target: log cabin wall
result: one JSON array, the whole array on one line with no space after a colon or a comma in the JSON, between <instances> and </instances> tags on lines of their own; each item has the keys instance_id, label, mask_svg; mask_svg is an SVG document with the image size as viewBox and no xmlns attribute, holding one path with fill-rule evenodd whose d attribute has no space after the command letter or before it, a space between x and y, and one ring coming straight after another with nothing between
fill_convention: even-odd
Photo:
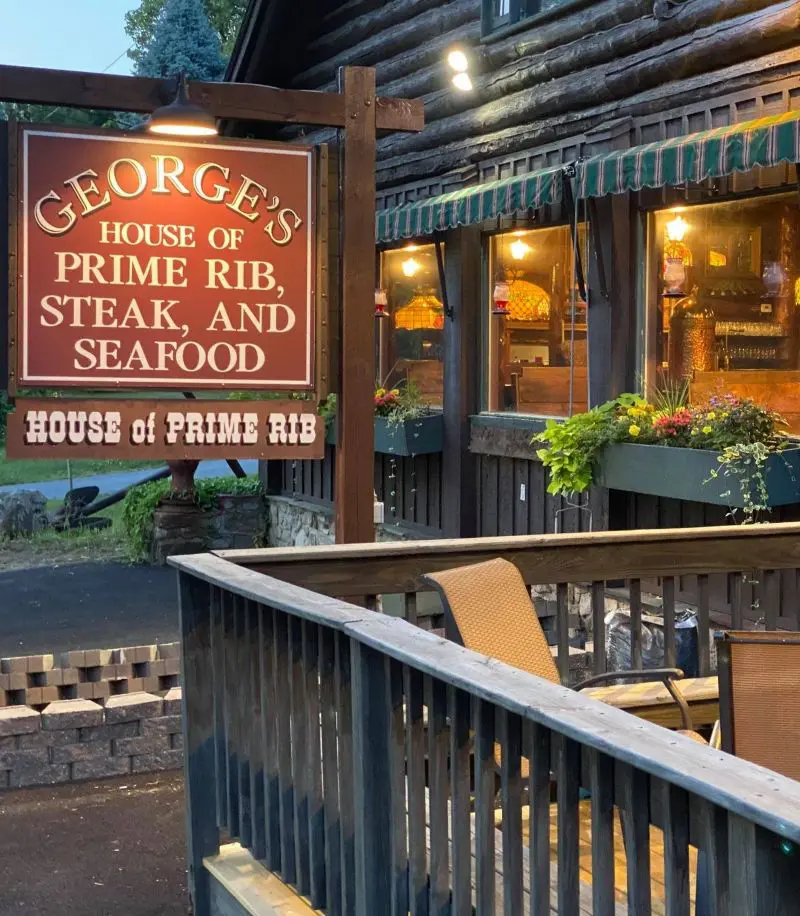
<instances>
[{"instance_id":1,"label":"log cabin wall","mask_svg":"<svg viewBox=\"0 0 800 916\"><path fill-rule=\"evenodd\" d=\"M302 4L276 0L254 0L228 77L306 89L333 90L340 65L374 65L380 95L423 98L427 125L421 134L380 137L377 150L378 210L445 192L569 161L579 157L796 108L800 105L800 5L794 0L571 0L495 34L482 35L480 0L307 0ZM541 422L483 413L481 341L486 336L487 304L486 239L470 230L451 231L446 239L448 284L456 315L445 327L445 410L448 426L438 488L432 486L437 462L428 461L426 486L440 499L437 513L426 496L425 521L453 536L484 535L710 523L719 519L716 508L594 490L577 509L546 493L546 476L529 442ZM639 368L637 313L644 211L676 201L675 191L656 190L599 200L593 217L598 223L609 295L597 294L597 253L589 265L590 399L594 404L635 385ZM448 83L444 52L455 43L465 44L475 52L474 93L456 93ZM711 198L794 180L793 170L779 175L738 175L693 192ZM334 143L333 132L284 130L280 137ZM535 212L536 224L564 223L568 215L558 205ZM386 476L376 455L376 488L386 500Z\"/></svg>"}]
</instances>

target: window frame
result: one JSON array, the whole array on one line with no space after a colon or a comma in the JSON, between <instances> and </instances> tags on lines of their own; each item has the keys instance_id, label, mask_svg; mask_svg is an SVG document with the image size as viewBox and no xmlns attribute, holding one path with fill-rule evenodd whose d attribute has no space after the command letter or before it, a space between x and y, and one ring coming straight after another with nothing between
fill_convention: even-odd
<instances>
[{"instance_id":1,"label":"window frame","mask_svg":"<svg viewBox=\"0 0 800 916\"><path fill-rule=\"evenodd\" d=\"M541 9L542 0L509 0L509 13L500 17L494 17L492 8L495 0L482 0L481 15L481 40L485 42L503 38L510 34L552 20L594 4L597 0L562 0L562 5L546 10Z\"/></svg>"}]
</instances>

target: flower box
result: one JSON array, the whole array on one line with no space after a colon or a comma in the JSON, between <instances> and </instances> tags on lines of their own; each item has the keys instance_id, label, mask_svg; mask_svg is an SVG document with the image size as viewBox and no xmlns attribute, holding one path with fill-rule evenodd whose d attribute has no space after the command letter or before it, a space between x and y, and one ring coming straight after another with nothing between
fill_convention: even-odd
<instances>
[{"instance_id":1,"label":"flower box","mask_svg":"<svg viewBox=\"0 0 800 916\"><path fill-rule=\"evenodd\" d=\"M594 479L595 484L612 489L677 499L743 508L744 502L738 477L734 474L725 475L718 461L718 451L629 443L621 443L605 447L597 463ZM768 495L767 504L771 507L800 503L800 448L793 448L769 455L765 467L765 479ZM714 469L719 470L719 476L712 479L711 474Z\"/></svg>"},{"instance_id":2,"label":"flower box","mask_svg":"<svg viewBox=\"0 0 800 916\"><path fill-rule=\"evenodd\" d=\"M443 417L440 412L399 423L384 417L375 417L375 452L399 456L407 456L441 452L443 445ZM336 419L327 424L326 441L330 444L336 444Z\"/></svg>"}]
</instances>

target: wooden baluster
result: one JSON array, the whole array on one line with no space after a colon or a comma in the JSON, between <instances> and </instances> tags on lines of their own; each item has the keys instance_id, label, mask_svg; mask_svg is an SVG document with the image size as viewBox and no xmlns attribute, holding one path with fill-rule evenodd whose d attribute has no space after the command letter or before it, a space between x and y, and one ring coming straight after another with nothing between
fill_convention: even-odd
<instances>
[{"instance_id":1,"label":"wooden baluster","mask_svg":"<svg viewBox=\"0 0 800 916\"><path fill-rule=\"evenodd\" d=\"M247 618L247 649L249 656L249 682L251 702L251 714L249 718L249 728L253 730L250 739L250 794L252 809L252 853L257 860L266 860L266 832L264 779L265 775L264 736L264 724L262 714L262 691L261 657L259 633L259 619L263 610L252 601L246 601L245 611Z\"/></svg>"},{"instance_id":2,"label":"wooden baluster","mask_svg":"<svg viewBox=\"0 0 800 916\"><path fill-rule=\"evenodd\" d=\"M728 819L729 831L729 863L730 885L729 916L781 916L795 913L800 895L800 870L797 866L796 847L793 854L785 849L781 838L739 815L730 814Z\"/></svg>"},{"instance_id":3,"label":"wooden baluster","mask_svg":"<svg viewBox=\"0 0 800 916\"><path fill-rule=\"evenodd\" d=\"M614 768L612 758L592 749L588 754L591 801L592 899L593 903L592 912L594 916L612 916L616 913L614 859Z\"/></svg>"},{"instance_id":4,"label":"wooden baluster","mask_svg":"<svg viewBox=\"0 0 800 916\"><path fill-rule=\"evenodd\" d=\"M731 619L732 629L740 631L743 627L744 613L744 591L743 574L739 573L730 573L730 580L731 608Z\"/></svg>"},{"instance_id":5,"label":"wooden baluster","mask_svg":"<svg viewBox=\"0 0 800 916\"><path fill-rule=\"evenodd\" d=\"M677 654L676 649L675 606L675 580L673 576L663 577L662 584L663 612L664 624L664 638L665 652L664 663L666 667L675 667Z\"/></svg>"},{"instance_id":6,"label":"wooden baluster","mask_svg":"<svg viewBox=\"0 0 800 916\"><path fill-rule=\"evenodd\" d=\"M429 827L430 833L430 899L429 910L430 916L446 916L450 911L449 888L448 822L448 737L446 716L447 710L446 686L436 679L426 676L424 680L424 689L428 714Z\"/></svg>"},{"instance_id":7,"label":"wooden baluster","mask_svg":"<svg viewBox=\"0 0 800 916\"><path fill-rule=\"evenodd\" d=\"M307 826L309 849L309 896L314 907L320 909L326 904L326 870L324 840L324 807L322 791L320 680L319 658L320 654L318 625L303 619L302 624L302 663L305 679L304 695L306 712L308 772L306 782L308 796L307 809Z\"/></svg>"},{"instance_id":8,"label":"wooden baluster","mask_svg":"<svg viewBox=\"0 0 800 916\"><path fill-rule=\"evenodd\" d=\"M591 593L593 640L594 647L593 658L593 669L595 674L601 674L606 672L607 668L605 637L605 581L592 582Z\"/></svg>"},{"instance_id":9,"label":"wooden baluster","mask_svg":"<svg viewBox=\"0 0 800 916\"><path fill-rule=\"evenodd\" d=\"M211 646L211 587L206 583L181 571L179 575L179 599L183 670L183 729L185 752L184 774L187 812L188 866L189 889L194 913L198 916L210 916L211 910L209 875L203 864L203 858L216 854L219 849L219 831L216 821L214 718L214 700L208 673L213 664Z\"/></svg>"},{"instance_id":10,"label":"wooden baluster","mask_svg":"<svg viewBox=\"0 0 800 916\"><path fill-rule=\"evenodd\" d=\"M662 788L662 795L664 843L664 877L666 904L665 916L689 916L690 910L689 881L689 800L687 791L665 782Z\"/></svg>"},{"instance_id":11,"label":"wooden baluster","mask_svg":"<svg viewBox=\"0 0 800 916\"><path fill-rule=\"evenodd\" d=\"M389 747L391 771L391 819L392 823L391 854L393 878L391 902L391 916L406 916L409 912L409 865L406 824L407 817L406 770L406 742L405 703L403 677L403 666L392 659L389 663L389 694L390 724Z\"/></svg>"},{"instance_id":12,"label":"wooden baluster","mask_svg":"<svg viewBox=\"0 0 800 916\"><path fill-rule=\"evenodd\" d=\"M692 798L692 808L696 810L701 842L698 854L697 888L698 898L703 888L703 869L707 878L706 892L708 897L708 916L729 916L730 892L728 850L728 814L726 810L718 807L708 800L696 796Z\"/></svg>"},{"instance_id":13,"label":"wooden baluster","mask_svg":"<svg viewBox=\"0 0 800 916\"><path fill-rule=\"evenodd\" d=\"M227 756L225 726L225 643L223 623L222 596L219 587L212 587L211 592L211 630L213 702L215 758L215 776L217 811L217 822L220 828L229 829L228 801L226 780L227 768Z\"/></svg>"},{"instance_id":14,"label":"wooden baluster","mask_svg":"<svg viewBox=\"0 0 800 916\"><path fill-rule=\"evenodd\" d=\"M408 622L416 626L418 625L417 608L417 595L413 592L405 593L404 599L405 609L404 617Z\"/></svg>"},{"instance_id":15,"label":"wooden baluster","mask_svg":"<svg viewBox=\"0 0 800 916\"><path fill-rule=\"evenodd\" d=\"M761 590L762 602L762 610L765 620L766 629L772 631L778 629L778 620L780 608L780 573L773 570L764 570L761 574L762 586Z\"/></svg>"},{"instance_id":16,"label":"wooden baluster","mask_svg":"<svg viewBox=\"0 0 800 916\"><path fill-rule=\"evenodd\" d=\"M705 677L711 675L710 648L710 614L709 579L708 575L698 575L697 579L698 585L698 625L697 629L698 649L698 668L700 676Z\"/></svg>"},{"instance_id":17,"label":"wooden baluster","mask_svg":"<svg viewBox=\"0 0 800 916\"><path fill-rule=\"evenodd\" d=\"M237 671L235 682L235 713L237 720L238 789L239 801L239 836L242 846L249 849L252 844L252 810L250 768L251 725L250 721L252 696L250 681L251 668L248 641L246 599L237 595L234 600Z\"/></svg>"},{"instance_id":18,"label":"wooden baluster","mask_svg":"<svg viewBox=\"0 0 800 916\"><path fill-rule=\"evenodd\" d=\"M294 791L295 854L296 868L296 886L302 895L309 896L310 890L309 807L309 784L310 775L307 739L308 732L306 686L304 671L302 619L291 616L289 620L289 686L292 757L292 783Z\"/></svg>"},{"instance_id":19,"label":"wooden baluster","mask_svg":"<svg viewBox=\"0 0 800 916\"><path fill-rule=\"evenodd\" d=\"M643 666L642 659L642 616L641 593L641 583L639 579L631 579L629 583L631 635L631 667L635 670L641 670Z\"/></svg>"},{"instance_id":20,"label":"wooden baluster","mask_svg":"<svg viewBox=\"0 0 800 916\"><path fill-rule=\"evenodd\" d=\"M275 646L274 613L271 608L261 606L259 617L259 643L260 651L262 732L264 739L264 779L265 831L268 869L277 873L281 872L280 789L278 762L275 675Z\"/></svg>"},{"instance_id":21,"label":"wooden baluster","mask_svg":"<svg viewBox=\"0 0 800 916\"><path fill-rule=\"evenodd\" d=\"M475 802L476 889L476 916L495 916L495 844L494 840L495 754L495 708L490 702L479 699L475 703L476 733L475 772L476 797Z\"/></svg>"},{"instance_id":22,"label":"wooden baluster","mask_svg":"<svg viewBox=\"0 0 800 916\"><path fill-rule=\"evenodd\" d=\"M521 765L522 743L522 725L520 717L502 708L499 712L499 728L501 744L501 784L503 863L503 892L504 916L517 916L522 912L523 902L522 833L522 784Z\"/></svg>"},{"instance_id":23,"label":"wooden baluster","mask_svg":"<svg viewBox=\"0 0 800 916\"><path fill-rule=\"evenodd\" d=\"M335 644L335 686L338 714L339 769L339 799L340 803L342 880L342 913L346 916L351 916L356 912L354 780L353 730L350 643L345 634L337 633Z\"/></svg>"},{"instance_id":24,"label":"wooden baluster","mask_svg":"<svg viewBox=\"0 0 800 916\"><path fill-rule=\"evenodd\" d=\"M389 719L387 658L381 652L354 641L351 646L353 727L353 780L354 784L356 901L355 916L370 916L385 911L392 891L391 844L391 770L389 750Z\"/></svg>"},{"instance_id":25,"label":"wooden baluster","mask_svg":"<svg viewBox=\"0 0 800 916\"><path fill-rule=\"evenodd\" d=\"M222 592L225 665L225 686L224 709L226 744L226 773L228 820L229 833L232 839L238 838L240 826L238 779L239 771L238 747L239 718L237 705L238 675L236 651L235 608L235 596L228 592Z\"/></svg>"},{"instance_id":26,"label":"wooden baluster","mask_svg":"<svg viewBox=\"0 0 800 916\"><path fill-rule=\"evenodd\" d=\"M407 746L408 811L409 831L409 879L410 913L414 916L428 916L428 884L426 848L425 759L425 728L423 714L423 678L420 672L406 666L404 670L404 691L406 699L407 730L406 734Z\"/></svg>"},{"instance_id":27,"label":"wooden baluster","mask_svg":"<svg viewBox=\"0 0 800 916\"><path fill-rule=\"evenodd\" d=\"M627 866L628 907L630 916L650 916L651 909L650 862L650 834L649 778L645 773L625 764L618 763L615 777L620 801Z\"/></svg>"},{"instance_id":28,"label":"wooden baluster","mask_svg":"<svg viewBox=\"0 0 800 916\"><path fill-rule=\"evenodd\" d=\"M569 676L569 628L568 583L557 583L556 598L558 654L558 670L563 683L567 683Z\"/></svg>"},{"instance_id":29,"label":"wooden baluster","mask_svg":"<svg viewBox=\"0 0 800 916\"><path fill-rule=\"evenodd\" d=\"M558 875L558 916L579 916L579 813L580 771L580 744L561 735L556 735L557 761L557 809L558 843L557 863Z\"/></svg>"},{"instance_id":30,"label":"wooden baluster","mask_svg":"<svg viewBox=\"0 0 800 916\"><path fill-rule=\"evenodd\" d=\"M550 786L551 732L543 726L533 723L528 748L528 757L530 761L529 794L530 828L530 878L531 916L550 916Z\"/></svg>"},{"instance_id":31,"label":"wooden baluster","mask_svg":"<svg viewBox=\"0 0 800 916\"><path fill-rule=\"evenodd\" d=\"M292 760L290 712L290 690L291 668L290 663L288 614L275 610L274 628L273 659L275 679L276 742L278 766L281 857L281 876L286 884L296 884L295 824L294 819L294 785L292 781Z\"/></svg>"},{"instance_id":32,"label":"wooden baluster","mask_svg":"<svg viewBox=\"0 0 800 916\"><path fill-rule=\"evenodd\" d=\"M453 888L452 911L454 915L471 912L471 862L470 821L470 694L450 687L448 693L450 726L451 806L452 868L452 884Z\"/></svg>"},{"instance_id":33,"label":"wooden baluster","mask_svg":"<svg viewBox=\"0 0 800 916\"><path fill-rule=\"evenodd\" d=\"M323 626L320 632L320 694L322 702L322 763L325 823L326 901L325 912L331 916L342 916L342 864L339 789L340 774L337 735L337 695L335 671L335 632Z\"/></svg>"}]
</instances>

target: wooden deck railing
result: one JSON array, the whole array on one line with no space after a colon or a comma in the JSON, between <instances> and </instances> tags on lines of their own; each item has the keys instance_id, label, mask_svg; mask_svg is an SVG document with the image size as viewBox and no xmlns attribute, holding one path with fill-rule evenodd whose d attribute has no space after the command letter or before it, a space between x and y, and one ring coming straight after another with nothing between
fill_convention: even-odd
<instances>
[{"instance_id":1,"label":"wooden deck railing","mask_svg":"<svg viewBox=\"0 0 800 916\"><path fill-rule=\"evenodd\" d=\"M712 621L709 600L710 591L728 590L729 607L723 623L738 629L761 621L769 629L800 630L800 523L770 525L443 540L311 548L220 552L229 561L324 594L360 601L376 607L378 595L403 594L406 620L429 628L442 626L442 621L426 619L418 612L417 594L424 590L422 574L502 556L516 563L528 585L554 585L559 670L565 682L569 674L570 585L581 585L591 604L594 672L600 674L607 670L605 618L607 586L626 585L630 611L632 668L642 668L642 629L643 597L655 596L663 605L665 665L676 665L676 602L687 601L697 608L699 675L712 674L710 655Z\"/></svg>"},{"instance_id":2,"label":"wooden deck railing","mask_svg":"<svg viewBox=\"0 0 800 916\"><path fill-rule=\"evenodd\" d=\"M210 879L202 859L217 852L223 834L235 839L322 912L339 916L544 914L609 916L623 911L614 896L613 824L616 806L625 824L628 913L650 914L650 824L664 830L664 913L684 916L690 913L690 845L702 850L708 865L710 913L740 916L793 913L800 898L800 784L482 656L407 623L264 574L214 555L178 558L183 659L190 880L195 916L209 916ZM798 560L797 527L782 533L707 534L722 555L715 562L701 540L691 555L679 536L626 555L617 545L597 543L586 549L562 541L563 551L505 544L501 552L520 563L528 578L605 580L613 566L617 576L661 576L679 567L697 574L741 562L746 541L749 561L760 567L782 570ZM317 551L301 571L289 561L271 567L297 580L305 574L314 586L359 595L403 587L413 594L419 572L430 568L437 551L416 559L400 545L379 563L367 547ZM591 884L581 877L579 818L581 788L591 792ZM461 563L480 553L486 545L449 544L436 563ZM551 856L550 815L555 786L557 839Z\"/></svg>"}]
</instances>

